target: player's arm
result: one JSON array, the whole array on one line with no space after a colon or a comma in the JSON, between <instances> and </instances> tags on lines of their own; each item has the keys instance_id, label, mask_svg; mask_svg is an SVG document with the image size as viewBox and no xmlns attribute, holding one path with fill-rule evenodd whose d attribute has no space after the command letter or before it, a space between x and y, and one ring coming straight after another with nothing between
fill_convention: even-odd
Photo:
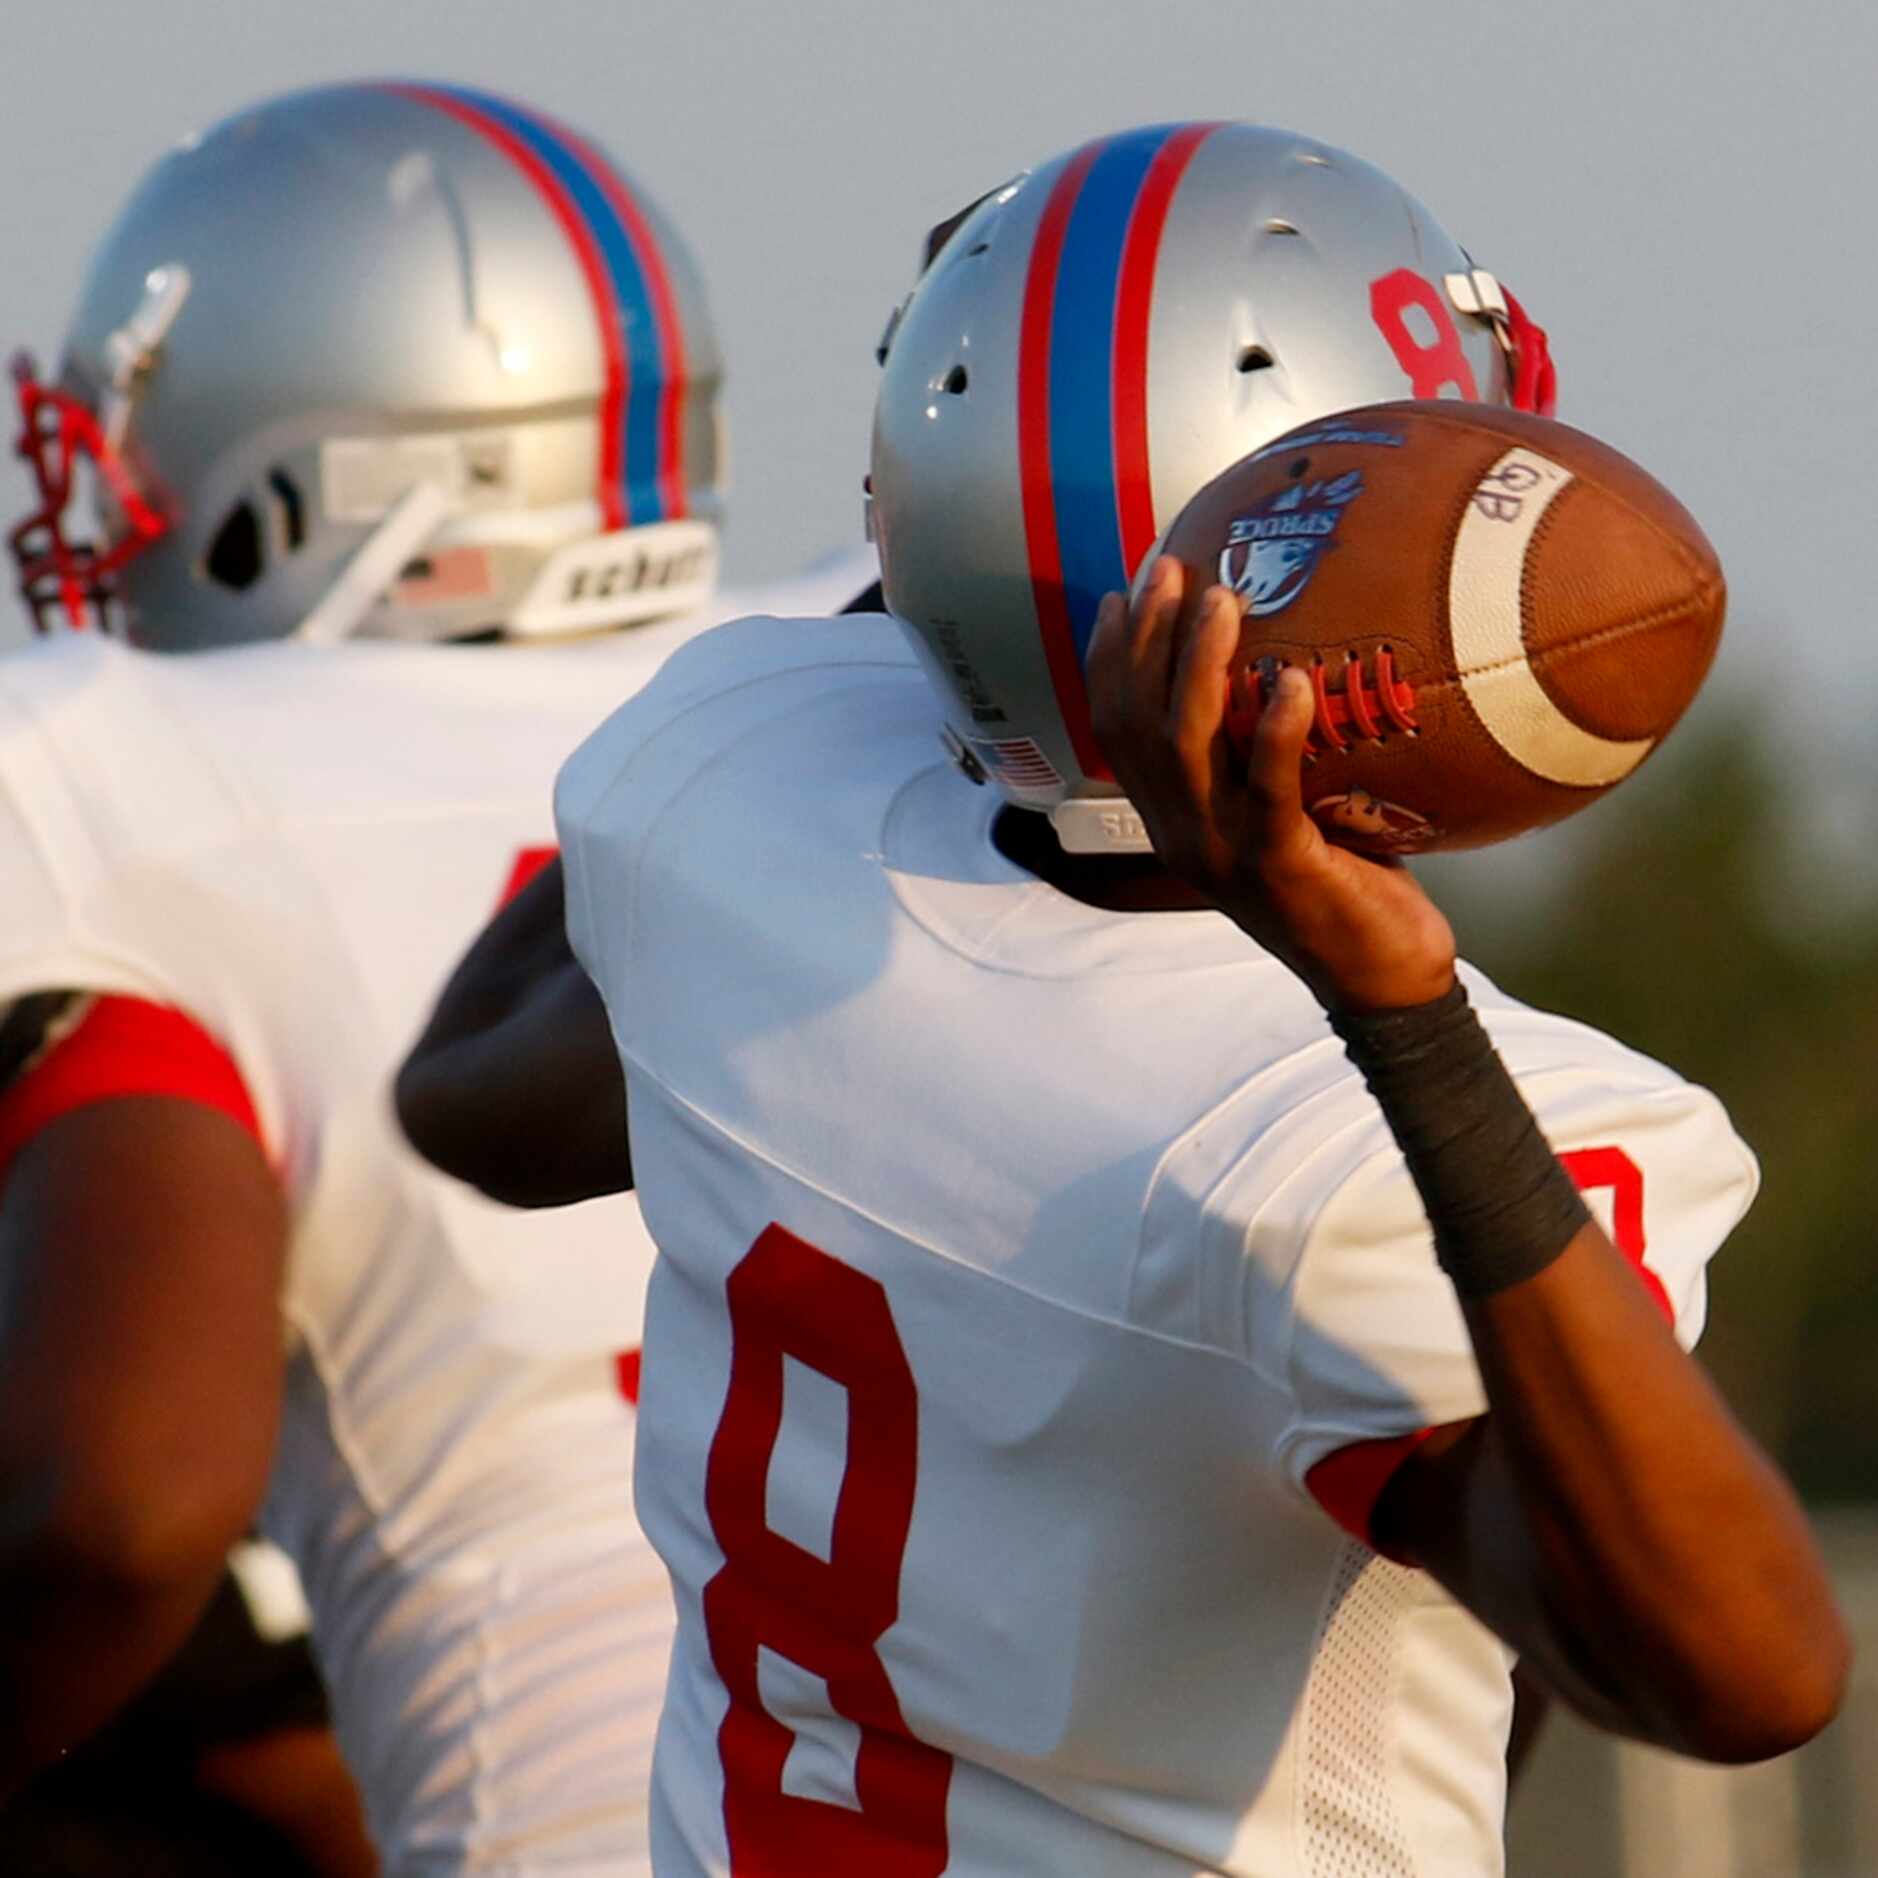
<instances>
[{"instance_id":1,"label":"player's arm","mask_svg":"<svg viewBox=\"0 0 1878 1878\"><path fill-rule=\"evenodd\" d=\"M1220 589L1183 596L1179 565L1163 560L1133 607L1111 596L1090 653L1090 688L1101 742L1165 862L1306 980L1347 1042L1401 1146L1465 1315L1490 1412L1436 1433L1400 1471L1378 1503L1379 1540L1426 1568L1536 1665L1551 1688L1600 1724L1712 1760L1754 1760L1792 1748L1826 1725L1843 1695L1850 1650L1824 1567L1795 1498L1676 1341L1623 1258L1587 1214L1498 1058L1456 993L1452 932L1409 875L1328 844L1300 805L1299 768L1313 705L1302 673L1285 673L1242 769L1222 732L1227 672L1239 638L1239 603Z\"/></svg>"},{"instance_id":2,"label":"player's arm","mask_svg":"<svg viewBox=\"0 0 1878 1878\"><path fill-rule=\"evenodd\" d=\"M286 1228L283 1194L252 1130L209 1102L156 1094L112 1096L67 1108L45 1092L92 1045L83 1026L37 1066L0 1075L0 1485L0 1793L95 1729L152 1675L184 1639L217 1583L229 1545L250 1525L265 1486L278 1412L281 1352L278 1300Z\"/></svg>"},{"instance_id":3,"label":"player's arm","mask_svg":"<svg viewBox=\"0 0 1878 1878\"><path fill-rule=\"evenodd\" d=\"M558 1206L631 1187L624 1079L601 998L571 950L565 929L563 868L556 858L497 914L456 968L396 1081L396 1110L409 1141L434 1165L501 1201L520 1206Z\"/></svg>"}]
</instances>

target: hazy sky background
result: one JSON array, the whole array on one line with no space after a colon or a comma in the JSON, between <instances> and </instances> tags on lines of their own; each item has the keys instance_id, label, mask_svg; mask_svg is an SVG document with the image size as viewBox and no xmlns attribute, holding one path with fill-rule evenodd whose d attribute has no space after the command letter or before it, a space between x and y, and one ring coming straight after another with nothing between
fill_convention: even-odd
<instances>
[{"instance_id":1,"label":"hazy sky background","mask_svg":"<svg viewBox=\"0 0 1878 1878\"><path fill-rule=\"evenodd\" d=\"M1630 450L1679 492L1719 544L1735 595L1724 673L1769 690L1798 747L1827 762L1878 742L1878 665L1868 625L1878 408L1878 276L1870 192L1878 174L1878 11L1855 0L1749 6L1738 0L1563 0L1546 7L1479 0L1304 0L1081 5L1064 0L403 0L176 0L171 6L66 0L8 9L0 130L7 209L0 338L55 352L86 253L140 173L174 137L260 95L309 82L398 72L505 88L590 130L671 210L703 260L729 362L734 487L728 570L738 580L782 571L856 535L877 336L928 224L1000 178L1087 136L1140 121L1199 116L1262 118L1353 148L1403 182L1550 327L1562 375L1561 414ZM22 506L23 475L0 473L6 511Z\"/></svg>"}]
</instances>

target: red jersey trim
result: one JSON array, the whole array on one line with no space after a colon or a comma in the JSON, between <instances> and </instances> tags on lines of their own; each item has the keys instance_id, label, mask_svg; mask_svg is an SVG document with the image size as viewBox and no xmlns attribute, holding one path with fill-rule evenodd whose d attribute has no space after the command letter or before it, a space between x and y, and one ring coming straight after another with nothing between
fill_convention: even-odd
<instances>
[{"instance_id":1,"label":"red jersey trim","mask_svg":"<svg viewBox=\"0 0 1878 1878\"><path fill-rule=\"evenodd\" d=\"M1406 1435L1354 1443L1325 1457L1308 1470L1305 1485L1322 1508L1339 1527L1376 1551L1401 1563L1412 1563L1376 1544L1369 1527L1377 1500L1398 1469L1434 1431L1430 1427Z\"/></svg>"},{"instance_id":2,"label":"red jersey trim","mask_svg":"<svg viewBox=\"0 0 1878 1878\"><path fill-rule=\"evenodd\" d=\"M507 906L551 863L558 858L559 850L556 846L527 847L518 851L500 898L497 903L497 910Z\"/></svg>"},{"instance_id":3,"label":"red jersey trim","mask_svg":"<svg viewBox=\"0 0 1878 1878\"><path fill-rule=\"evenodd\" d=\"M196 1102L224 1113L265 1146L253 1102L232 1057L220 1043L183 1011L132 996L98 995L75 1027L0 1095L0 1182L17 1154L53 1121L91 1103L128 1096L155 1095Z\"/></svg>"},{"instance_id":4,"label":"red jersey trim","mask_svg":"<svg viewBox=\"0 0 1878 1878\"><path fill-rule=\"evenodd\" d=\"M639 1402L642 1352L638 1347L618 1352L615 1359L617 1384L623 1398L636 1407Z\"/></svg>"},{"instance_id":5,"label":"red jersey trim","mask_svg":"<svg viewBox=\"0 0 1878 1878\"><path fill-rule=\"evenodd\" d=\"M1379 1551L1369 1529L1376 1502L1399 1466L1433 1431L1425 1429L1406 1436L1357 1443L1326 1457L1307 1472L1306 1487L1340 1528ZM1646 1243L1643 1214L1643 1173L1621 1147L1605 1146L1562 1152L1557 1158L1581 1191L1609 1187L1612 1191L1612 1241L1636 1272L1646 1291L1673 1332L1677 1315L1662 1280L1645 1262Z\"/></svg>"}]
</instances>

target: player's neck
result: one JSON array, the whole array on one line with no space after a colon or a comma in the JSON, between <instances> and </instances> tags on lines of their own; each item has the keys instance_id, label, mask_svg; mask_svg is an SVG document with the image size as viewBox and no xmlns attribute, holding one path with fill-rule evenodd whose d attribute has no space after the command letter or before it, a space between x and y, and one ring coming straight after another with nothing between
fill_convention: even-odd
<instances>
[{"instance_id":1,"label":"player's neck","mask_svg":"<svg viewBox=\"0 0 1878 1878\"><path fill-rule=\"evenodd\" d=\"M1062 849L1045 815L1007 806L996 817L991 834L999 851L1015 865L1076 900L1106 910L1124 912L1181 911L1204 910L1209 903L1169 873L1154 854L1112 855L1068 854Z\"/></svg>"}]
</instances>

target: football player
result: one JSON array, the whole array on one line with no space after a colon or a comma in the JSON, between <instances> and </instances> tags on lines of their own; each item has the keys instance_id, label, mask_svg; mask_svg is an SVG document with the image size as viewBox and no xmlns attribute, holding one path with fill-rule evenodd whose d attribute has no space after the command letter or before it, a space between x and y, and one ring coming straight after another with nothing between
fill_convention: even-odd
<instances>
[{"instance_id":1,"label":"football player","mask_svg":"<svg viewBox=\"0 0 1878 1878\"><path fill-rule=\"evenodd\" d=\"M1777 1753L1820 1728L1839 1696L1845 1647L1824 1574L1796 1505L1684 1355L1702 1325L1705 1264L1752 1197L1756 1168L1712 1096L1583 1025L1523 1007L1465 966L1413 878L1327 847L1296 806L1308 706L1287 689L1263 719L1249 776L1232 773L1220 727L1237 603L1181 590L1154 537L1213 472L1303 420L1401 394L1538 401L1542 369L1511 302L1397 186L1341 151L1252 126L1184 124L1100 139L994 192L948 241L888 334L871 473L885 592L912 656L866 620L734 624L690 643L568 762L556 796L564 858L491 925L462 965L398 1085L408 1131L440 1164L520 1199L636 1184L656 1244L642 1404L639 1511L674 1577L680 1620L654 1772L653 1852L663 1874L1469 1874L1500 1871L1510 1664L1518 1651L1596 1722L1719 1760ZM596 1038L609 1021L630 1101L626 1139Z\"/></svg>"},{"instance_id":2,"label":"football player","mask_svg":"<svg viewBox=\"0 0 1878 1878\"><path fill-rule=\"evenodd\" d=\"M532 1222L437 1178L405 1149L389 1113L388 1077L470 929L546 857L556 761L713 609L720 498L717 349L695 265L666 217L595 145L536 110L454 86L351 83L267 101L176 147L144 180L93 258L55 383L15 366L39 507L13 534L27 600L49 628L110 617L124 637L56 630L0 663L0 1665L0 1791L108 1715L180 1641L256 1512L304 1577L341 1737L390 1871L641 1869L647 1763L670 1633L669 1591L629 1506L641 1293L651 1251L629 1203ZM101 543L75 539L70 506L88 462L106 526ZM869 576L804 581L824 611Z\"/></svg>"}]
</instances>

